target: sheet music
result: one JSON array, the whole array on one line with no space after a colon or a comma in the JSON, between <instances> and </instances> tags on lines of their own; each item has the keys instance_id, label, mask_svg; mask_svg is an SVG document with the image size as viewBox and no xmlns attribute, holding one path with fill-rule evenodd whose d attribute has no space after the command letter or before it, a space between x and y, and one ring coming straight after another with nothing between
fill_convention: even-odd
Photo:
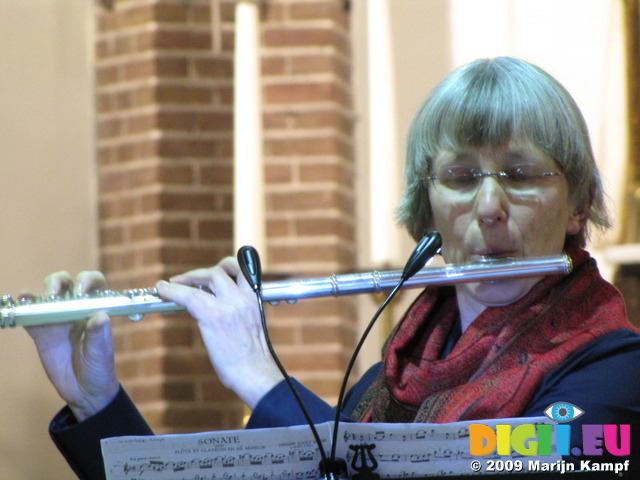
<instances>
[{"instance_id":1,"label":"sheet music","mask_svg":"<svg viewBox=\"0 0 640 480\"><path fill-rule=\"evenodd\" d=\"M102 440L102 450L105 463L105 471L108 480L197 480L230 479L279 480L312 479L321 477L318 468L321 456L308 426L296 426L285 428L221 431L192 434L127 437L119 437ZM325 447L330 443L330 424L325 423L315 426Z\"/></svg>"},{"instance_id":2,"label":"sheet music","mask_svg":"<svg viewBox=\"0 0 640 480\"><path fill-rule=\"evenodd\" d=\"M197 434L121 437L101 440L107 480L247 480L300 480L320 478L319 465L321 456L308 426L281 428L206 432ZM469 453L468 423L483 423L491 426L498 423L508 423L514 426L525 423L551 423L546 417L540 417L437 424L375 424L343 423L339 425L337 456L346 460L351 475L375 465L375 472L382 478L408 478L422 476L443 476L457 474L473 474L469 464L474 458ZM333 421L315 426L329 456ZM544 462L553 462L561 457L544 456ZM517 457L496 457L504 460Z\"/></svg>"}]
</instances>

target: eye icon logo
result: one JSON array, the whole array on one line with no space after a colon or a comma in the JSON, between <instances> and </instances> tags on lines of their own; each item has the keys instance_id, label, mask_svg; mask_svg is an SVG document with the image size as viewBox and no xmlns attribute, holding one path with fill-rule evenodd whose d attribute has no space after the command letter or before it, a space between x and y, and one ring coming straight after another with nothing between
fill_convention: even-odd
<instances>
[{"instance_id":1,"label":"eye icon logo","mask_svg":"<svg viewBox=\"0 0 640 480\"><path fill-rule=\"evenodd\" d=\"M585 413L582 409L568 402L556 402L545 409L544 414L551 420L561 423L572 421L579 417Z\"/></svg>"}]
</instances>

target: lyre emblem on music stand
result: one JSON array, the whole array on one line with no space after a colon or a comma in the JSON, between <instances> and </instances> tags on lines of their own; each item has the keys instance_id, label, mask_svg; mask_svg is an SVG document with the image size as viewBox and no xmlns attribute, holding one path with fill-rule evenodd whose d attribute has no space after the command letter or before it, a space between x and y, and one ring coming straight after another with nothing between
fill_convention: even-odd
<instances>
[{"instance_id":1,"label":"lyre emblem on music stand","mask_svg":"<svg viewBox=\"0 0 640 480\"><path fill-rule=\"evenodd\" d=\"M351 466L357 473L353 475L353 480L376 480L381 477L377 474L373 472L378 468L378 463L373 454L372 451L377 446L374 444L362 444L358 445L349 445L349 448L354 451L354 456L351 462Z\"/></svg>"}]
</instances>

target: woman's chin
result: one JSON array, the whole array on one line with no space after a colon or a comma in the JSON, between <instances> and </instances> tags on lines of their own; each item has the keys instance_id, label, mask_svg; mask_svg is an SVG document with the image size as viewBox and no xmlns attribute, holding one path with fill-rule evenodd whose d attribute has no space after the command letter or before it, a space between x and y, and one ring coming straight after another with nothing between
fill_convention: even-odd
<instances>
[{"instance_id":1,"label":"woman's chin","mask_svg":"<svg viewBox=\"0 0 640 480\"><path fill-rule=\"evenodd\" d=\"M488 307L497 306L504 306L515 302L526 295L531 289L542 278L525 278L521 279L514 279L498 280L479 283L468 284L466 289L477 302Z\"/></svg>"}]
</instances>

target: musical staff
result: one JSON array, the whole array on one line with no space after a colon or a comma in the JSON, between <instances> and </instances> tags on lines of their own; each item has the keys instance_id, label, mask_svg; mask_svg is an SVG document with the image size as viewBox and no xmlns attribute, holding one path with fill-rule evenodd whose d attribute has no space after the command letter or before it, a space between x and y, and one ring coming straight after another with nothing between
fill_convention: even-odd
<instances>
[{"instance_id":1,"label":"musical staff","mask_svg":"<svg viewBox=\"0 0 640 480\"><path fill-rule=\"evenodd\" d=\"M319 464L320 454L307 425L296 427L177 435L111 438L102 441L107 480L312 480L320 478ZM346 459L350 474L375 471L380 478L406 478L458 474L470 474L469 434L468 423L434 424L367 424L351 423L342 425L336 448L338 457ZM329 449L333 422L316 425L325 448ZM501 424L509 421L512 425L547 420L537 419L500 419Z\"/></svg>"}]
</instances>

